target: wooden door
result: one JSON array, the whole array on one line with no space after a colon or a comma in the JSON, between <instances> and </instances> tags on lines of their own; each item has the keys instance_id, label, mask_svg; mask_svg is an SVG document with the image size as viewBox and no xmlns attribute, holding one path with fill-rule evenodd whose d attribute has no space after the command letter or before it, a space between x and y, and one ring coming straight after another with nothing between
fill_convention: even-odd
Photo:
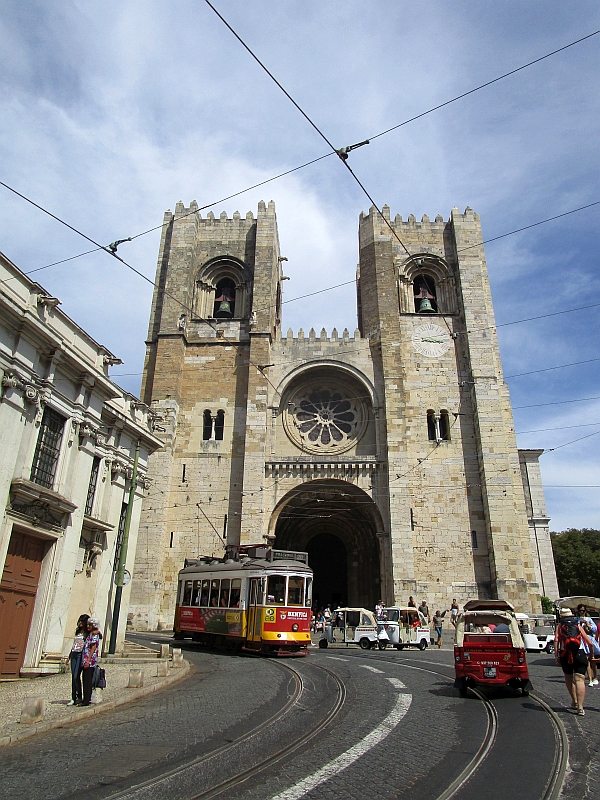
<instances>
[{"instance_id":1,"label":"wooden door","mask_svg":"<svg viewBox=\"0 0 600 800\"><path fill-rule=\"evenodd\" d=\"M18 677L24 658L43 558L46 550L46 542L23 534L12 532L0 587L0 675L7 677Z\"/></svg>"},{"instance_id":2,"label":"wooden door","mask_svg":"<svg viewBox=\"0 0 600 800\"><path fill-rule=\"evenodd\" d=\"M264 589L262 578L251 578L250 585L247 636L248 641L261 641L262 608Z\"/></svg>"}]
</instances>

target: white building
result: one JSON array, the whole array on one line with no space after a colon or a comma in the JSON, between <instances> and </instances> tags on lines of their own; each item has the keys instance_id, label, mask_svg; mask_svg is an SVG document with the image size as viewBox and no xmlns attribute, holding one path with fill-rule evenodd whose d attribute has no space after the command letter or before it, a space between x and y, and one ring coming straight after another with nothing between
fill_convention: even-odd
<instances>
[{"instance_id":1,"label":"white building","mask_svg":"<svg viewBox=\"0 0 600 800\"><path fill-rule=\"evenodd\" d=\"M125 392L107 377L109 365L121 362L99 344L58 308L59 302L0 253L0 515L0 674L5 677L57 672L62 656L69 652L77 618L84 612L101 618L105 649L109 641L114 584L115 556L125 520L135 448L140 441L138 475L125 568L132 574L143 491L147 486L146 472L148 456L162 444L152 433L154 419L141 401ZM124 587L117 648L121 648L127 620L129 587Z\"/></svg>"}]
</instances>

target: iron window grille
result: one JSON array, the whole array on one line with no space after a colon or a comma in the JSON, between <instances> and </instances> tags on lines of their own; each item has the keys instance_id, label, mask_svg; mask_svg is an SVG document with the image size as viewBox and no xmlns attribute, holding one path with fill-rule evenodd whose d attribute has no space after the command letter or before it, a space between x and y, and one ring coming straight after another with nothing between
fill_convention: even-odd
<instances>
[{"instance_id":1,"label":"iron window grille","mask_svg":"<svg viewBox=\"0 0 600 800\"><path fill-rule=\"evenodd\" d=\"M44 411L34 455L30 480L49 489L53 488L60 452L66 419L50 408L46 408Z\"/></svg>"},{"instance_id":2,"label":"iron window grille","mask_svg":"<svg viewBox=\"0 0 600 800\"><path fill-rule=\"evenodd\" d=\"M85 510L85 514L88 516L92 516L95 495L99 473L101 459L97 455L93 460L93 461L87 495Z\"/></svg>"}]
</instances>

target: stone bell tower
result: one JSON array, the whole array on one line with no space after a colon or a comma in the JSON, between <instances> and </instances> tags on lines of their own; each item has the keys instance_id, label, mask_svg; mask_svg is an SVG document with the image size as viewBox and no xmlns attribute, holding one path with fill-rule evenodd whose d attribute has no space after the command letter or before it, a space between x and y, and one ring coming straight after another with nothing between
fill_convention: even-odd
<instances>
[{"instance_id":1,"label":"stone bell tower","mask_svg":"<svg viewBox=\"0 0 600 800\"><path fill-rule=\"evenodd\" d=\"M479 216L468 207L463 215L454 207L449 220L397 216L391 221L387 205L382 211L398 239L374 208L359 220L360 261L357 286L361 334L370 341L374 367L384 405L387 475L379 477L389 485L389 536L385 537L386 558L393 571L394 596L399 599L422 593L443 608L449 596L500 597L512 601L519 610L539 609L539 588L537 584L508 387L503 377Z\"/></svg>"},{"instance_id":2,"label":"stone bell tower","mask_svg":"<svg viewBox=\"0 0 600 800\"><path fill-rule=\"evenodd\" d=\"M230 220L225 212L217 219L211 212L203 219L193 201L187 209L181 202L165 214L149 328L141 396L155 414L159 433L164 443L150 467L153 483L143 506L130 607L136 627L154 627L171 622L178 573L186 556L223 552L223 540L231 544L262 539L256 504L242 493L243 485L261 484L264 467L266 404L264 367L270 363L270 347L279 330L281 315L281 264L274 202L259 204L256 218L251 211L243 219L237 211Z\"/></svg>"}]
</instances>

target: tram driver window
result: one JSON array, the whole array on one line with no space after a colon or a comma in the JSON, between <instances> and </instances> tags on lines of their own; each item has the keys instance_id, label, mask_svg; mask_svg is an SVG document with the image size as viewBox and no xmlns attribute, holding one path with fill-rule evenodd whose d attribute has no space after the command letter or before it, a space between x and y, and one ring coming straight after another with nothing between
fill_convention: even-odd
<instances>
[{"instance_id":1,"label":"tram driver window","mask_svg":"<svg viewBox=\"0 0 600 800\"><path fill-rule=\"evenodd\" d=\"M292 606L303 606L304 582L304 578L295 576L290 576L288 579L288 605Z\"/></svg>"},{"instance_id":2,"label":"tram driver window","mask_svg":"<svg viewBox=\"0 0 600 800\"><path fill-rule=\"evenodd\" d=\"M312 578L308 577L306 580L306 587L305 606L311 609L312 605Z\"/></svg>"},{"instance_id":3,"label":"tram driver window","mask_svg":"<svg viewBox=\"0 0 600 800\"><path fill-rule=\"evenodd\" d=\"M239 608L240 603L241 585L241 579L232 579L231 584L230 607L233 608Z\"/></svg>"},{"instance_id":4,"label":"tram driver window","mask_svg":"<svg viewBox=\"0 0 600 800\"><path fill-rule=\"evenodd\" d=\"M182 605L186 606L190 606L192 603L192 581L185 581L183 593Z\"/></svg>"},{"instance_id":5,"label":"tram driver window","mask_svg":"<svg viewBox=\"0 0 600 800\"><path fill-rule=\"evenodd\" d=\"M222 608L229 608L230 579L222 579L221 582L220 598L219 605Z\"/></svg>"},{"instance_id":6,"label":"tram driver window","mask_svg":"<svg viewBox=\"0 0 600 800\"><path fill-rule=\"evenodd\" d=\"M286 580L284 576L272 575L268 577L267 592L267 604L284 605L285 601L285 584Z\"/></svg>"}]
</instances>

